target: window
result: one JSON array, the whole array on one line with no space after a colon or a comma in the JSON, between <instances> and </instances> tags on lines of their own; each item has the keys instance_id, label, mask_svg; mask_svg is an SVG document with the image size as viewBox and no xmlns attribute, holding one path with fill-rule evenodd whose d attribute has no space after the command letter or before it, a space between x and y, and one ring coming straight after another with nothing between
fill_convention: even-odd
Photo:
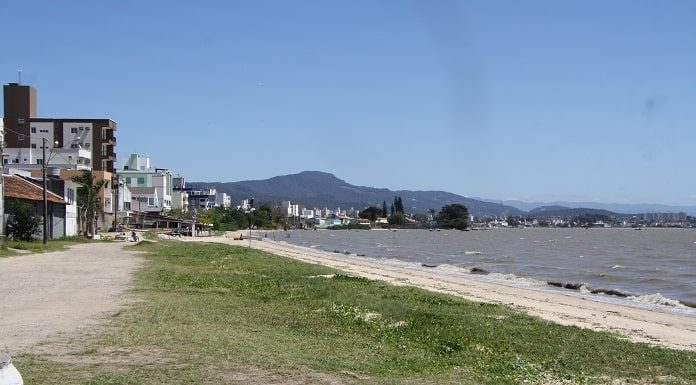
<instances>
[{"instance_id":1,"label":"window","mask_svg":"<svg viewBox=\"0 0 696 385\"><path fill-rule=\"evenodd\" d=\"M48 129L41 129L40 132L43 133L48 133L49 132Z\"/></svg>"},{"instance_id":2,"label":"window","mask_svg":"<svg viewBox=\"0 0 696 385\"><path fill-rule=\"evenodd\" d=\"M36 133L36 127L31 127L31 133Z\"/></svg>"},{"instance_id":3,"label":"window","mask_svg":"<svg viewBox=\"0 0 696 385\"><path fill-rule=\"evenodd\" d=\"M9 162L10 161L6 158L3 159L3 164L8 164Z\"/></svg>"},{"instance_id":4,"label":"window","mask_svg":"<svg viewBox=\"0 0 696 385\"><path fill-rule=\"evenodd\" d=\"M25 135L23 134L18 134L18 140L20 140L20 141L25 139Z\"/></svg>"},{"instance_id":5,"label":"window","mask_svg":"<svg viewBox=\"0 0 696 385\"><path fill-rule=\"evenodd\" d=\"M78 148L80 147L79 144L73 143L72 145L71 143L71 148L76 149L74 148Z\"/></svg>"},{"instance_id":6,"label":"window","mask_svg":"<svg viewBox=\"0 0 696 385\"><path fill-rule=\"evenodd\" d=\"M25 123L25 119L21 118L19 118L18 117L17 122L19 125L23 125Z\"/></svg>"},{"instance_id":7,"label":"window","mask_svg":"<svg viewBox=\"0 0 696 385\"><path fill-rule=\"evenodd\" d=\"M126 184L129 185L131 184L131 177L126 177Z\"/></svg>"},{"instance_id":8,"label":"window","mask_svg":"<svg viewBox=\"0 0 696 385\"><path fill-rule=\"evenodd\" d=\"M19 159L13 159L13 163L17 164L18 162L19 164Z\"/></svg>"},{"instance_id":9,"label":"window","mask_svg":"<svg viewBox=\"0 0 696 385\"><path fill-rule=\"evenodd\" d=\"M34 143L32 143L31 146L31 148L37 148L37 145Z\"/></svg>"},{"instance_id":10,"label":"window","mask_svg":"<svg viewBox=\"0 0 696 385\"><path fill-rule=\"evenodd\" d=\"M68 188L67 190L66 197L67 202L70 204L74 203L75 199L75 190L73 189Z\"/></svg>"},{"instance_id":11,"label":"window","mask_svg":"<svg viewBox=\"0 0 696 385\"><path fill-rule=\"evenodd\" d=\"M144 185L145 183L145 178L143 177L138 177L137 180L137 184L140 185Z\"/></svg>"},{"instance_id":12,"label":"window","mask_svg":"<svg viewBox=\"0 0 696 385\"><path fill-rule=\"evenodd\" d=\"M36 164L43 164L43 159L39 158L36 160Z\"/></svg>"},{"instance_id":13,"label":"window","mask_svg":"<svg viewBox=\"0 0 696 385\"><path fill-rule=\"evenodd\" d=\"M71 132L72 134L76 134L78 132L78 128L76 127L71 127Z\"/></svg>"}]
</instances>

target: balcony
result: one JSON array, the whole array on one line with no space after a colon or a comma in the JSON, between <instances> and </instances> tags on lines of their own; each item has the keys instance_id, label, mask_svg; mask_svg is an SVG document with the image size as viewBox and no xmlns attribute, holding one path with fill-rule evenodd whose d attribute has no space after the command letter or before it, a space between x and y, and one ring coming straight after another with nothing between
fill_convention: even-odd
<instances>
[{"instance_id":1,"label":"balcony","mask_svg":"<svg viewBox=\"0 0 696 385\"><path fill-rule=\"evenodd\" d=\"M111 145L116 145L117 141L115 135L114 129L106 128L104 128L102 132L102 143L105 143Z\"/></svg>"},{"instance_id":2,"label":"balcony","mask_svg":"<svg viewBox=\"0 0 696 385\"><path fill-rule=\"evenodd\" d=\"M101 153L103 160L112 160L112 161L116 159L116 154L113 145L109 145L102 147L102 153Z\"/></svg>"}]
</instances>

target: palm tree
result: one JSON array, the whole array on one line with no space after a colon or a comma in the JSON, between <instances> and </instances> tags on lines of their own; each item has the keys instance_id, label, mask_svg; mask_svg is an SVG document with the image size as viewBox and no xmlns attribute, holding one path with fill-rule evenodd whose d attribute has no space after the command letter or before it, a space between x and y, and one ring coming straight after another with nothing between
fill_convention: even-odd
<instances>
[{"instance_id":1,"label":"palm tree","mask_svg":"<svg viewBox=\"0 0 696 385\"><path fill-rule=\"evenodd\" d=\"M72 178L72 181L81 185L77 190L78 220L80 227L86 234L95 234L97 229L97 219L104 216L103 205L100 195L101 190L107 182L106 180L95 180L94 176L91 170L85 170L81 175L77 175Z\"/></svg>"}]
</instances>

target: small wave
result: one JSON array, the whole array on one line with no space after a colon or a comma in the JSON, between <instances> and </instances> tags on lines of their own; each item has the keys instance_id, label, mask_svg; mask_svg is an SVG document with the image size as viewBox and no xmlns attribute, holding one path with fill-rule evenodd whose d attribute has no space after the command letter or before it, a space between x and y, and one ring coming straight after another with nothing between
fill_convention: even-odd
<instances>
[{"instance_id":1,"label":"small wave","mask_svg":"<svg viewBox=\"0 0 696 385\"><path fill-rule=\"evenodd\" d=\"M524 286L535 286L546 285L546 281L539 280L531 278L521 277L514 274L490 273L489 277L496 279L515 283Z\"/></svg>"},{"instance_id":2,"label":"small wave","mask_svg":"<svg viewBox=\"0 0 696 385\"><path fill-rule=\"evenodd\" d=\"M616 269L625 268L626 266L621 265L617 264L613 266L612 265L612 269Z\"/></svg>"},{"instance_id":3,"label":"small wave","mask_svg":"<svg viewBox=\"0 0 696 385\"><path fill-rule=\"evenodd\" d=\"M465 251L464 255L483 255L484 253L480 251Z\"/></svg>"},{"instance_id":4,"label":"small wave","mask_svg":"<svg viewBox=\"0 0 696 385\"><path fill-rule=\"evenodd\" d=\"M437 269L449 271L460 272L470 272L470 269L460 266L449 264L441 264L437 266Z\"/></svg>"},{"instance_id":5,"label":"small wave","mask_svg":"<svg viewBox=\"0 0 696 385\"><path fill-rule=\"evenodd\" d=\"M639 302L670 306L674 307L683 308L688 307L680 302L680 301L668 298L659 293L655 294L644 295L634 296L628 296L627 299Z\"/></svg>"}]
</instances>

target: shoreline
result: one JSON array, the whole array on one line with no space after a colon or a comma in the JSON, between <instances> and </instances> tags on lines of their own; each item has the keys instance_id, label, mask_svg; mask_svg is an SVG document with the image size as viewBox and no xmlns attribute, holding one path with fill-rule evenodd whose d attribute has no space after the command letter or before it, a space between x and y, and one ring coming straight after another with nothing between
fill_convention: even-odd
<instances>
[{"instance_id":1,"label":"shoreline","mask_svg":"<svg viewBox=\"0 0 696 385\"><path fill-rule=\"evenodd\" d=\"M331 253L265 239L251 241L251 247L275 254L313 264L319 264L338 269L357 276L388 282L395 285L409 285L474 301L501 304L555 323L600 331L610 331L636 342L642 342L682 350L696 350L696 323L693 317L660 311L594 300L582 297L530 288L508 286L503 284L476 280L461 276L439 274L412 266L394 265L366 258ZM249 246L249 239L233 240L239 234L235 232L222 237L187 238L183 241L217 242L240 246Z\"/></svg>"}]
</instances>

